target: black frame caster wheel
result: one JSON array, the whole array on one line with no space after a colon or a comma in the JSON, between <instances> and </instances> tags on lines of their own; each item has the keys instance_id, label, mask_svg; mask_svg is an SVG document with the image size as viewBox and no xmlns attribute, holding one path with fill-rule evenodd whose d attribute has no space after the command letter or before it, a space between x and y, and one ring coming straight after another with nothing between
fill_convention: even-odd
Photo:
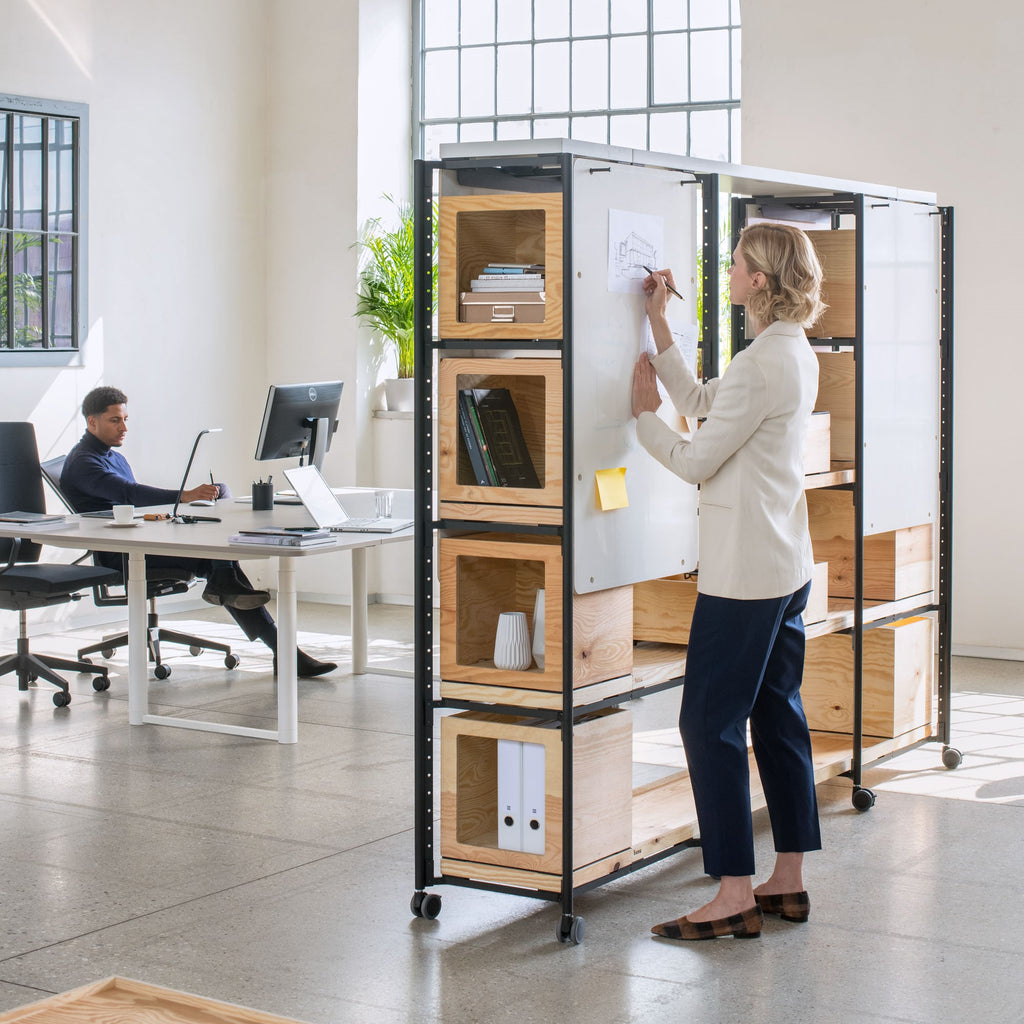
<instances>
[{"instance_id":1,"label":"black frame caster wheel","mask_svg":"<svg viewBox=\"0 0 1024 1024\"><path fill-rule=\"evenodd\" d=\"M103 675L94 678L92 684L94 691L101 692L108 690L110 686L109 676Z\"/></svg>"},{"instance_id":2,"label":"black frame caster wheel","mask_svg":"<svg viewBox=\"0 0 1024 1024\"><path fill-rule=\"evenodd\" d=\"M430 920L436 919L441 911L442 900L439 894L421 892L414 893L410 903L410 910L414 916Z\"/></svg>"},{"instance_id":3,"label":"black frame caster wheel","mask_svg":"<svg viewBox=\"0 0 1024 1024\"><path fill-rule=\"evenodd\" d=\"M556 937L559 943L577 945L583 941L585 931L585 922L583 917L574 916L567 919L563 917L556 928Z\"/></svg>"},{"instance_id":4,"label":"black frame caster wheel","mask_svg":"<svg viewBox=\"0 0 1024 1024\"><path fill-rule=\"evenodd\" d=\"M109 659L113 657L116 652L116 649L112 647L103 648L100 653L104 659Z\"/></svg>"},{"instance_id":5,"label":"black frame caster wheel","mask_svg":"<svg viewBox=\"0 0 1024 1024\"><path fill-rule=\"evenodd\" d=\"M90 665L94 664L92 659L87 657L77 659L84 664Z\"/></svg>"},{"instance_id":6,"label":"black frame caster wheel","mask_svg":"<svg viewBox=\"0 0 1024 1024\"><path fill-rule=\"evenodd\" d=\"M27 676L28 683L33 684L37 682L38 678L38 674L30 672Z\"/></svg>"},{"instance_id":7,"label":"black frame caster wheel","mask_svg":"<svg viewBox=\"0 0 1024 1024\"><path fill-rule=\"evenodd\" d=\"M963 756L959 749L952 747L944 747L941 755L943 765L948 769L952 770L958 768L962 762Z\"/></svg>"},{"instance_id":8,"label":"black frame caster wheel","mask_svg":"<svg viewBox=\"0 0 1024 1024\"><path fill-rule=\"evenodd\" d=\"M855 787L852 794L852 803L855 809L862 811L870 810L874 805L876 800L876 796L872 790L862 787Z\"/></svg>"},{"instance_id":9,"label":"black frame caster wheel","mask_svg":"<svg viewBox=\"0 0 1024 1024\"><path fill-rule=\"evenodd\" d=\"M229 654L224 657L224 664L227 669L234 669L241 662L238 656L231 654Z\"/></svg>"},{"instance_id":10,"label":"black frame caster wheel","mask_svg":"<svg viewBox=\"0 0 1024 1024\"><path fill-rule=\"evenodd\" d=\"M194 657L198 657L202 652L202 648L196 645L191 645L188 649L190 655Z\"/></svg>"},{"instance_id":11,"label":"black frame caster wheel","mask_svg":"<svg viewBox=\"0 0 1024 1024\"><path fill-rule=\"evenodd\" d=\"M54 706L59 708L68 706L71 701L71 694L62 690L58 690L54 692L52 699Z\"/></svg>"},{"instance_id":12,"label":"black frame caster wheel","mask_svg":"<svg viewBox=\"0 0 1024 1024\"><path fill-rule=\"evenodd\" d=\"M165 680L170 676L171 670L170 666L163 664L158 664L154 669L154 676L159 680Z\"/></svg>"}]
</instances>

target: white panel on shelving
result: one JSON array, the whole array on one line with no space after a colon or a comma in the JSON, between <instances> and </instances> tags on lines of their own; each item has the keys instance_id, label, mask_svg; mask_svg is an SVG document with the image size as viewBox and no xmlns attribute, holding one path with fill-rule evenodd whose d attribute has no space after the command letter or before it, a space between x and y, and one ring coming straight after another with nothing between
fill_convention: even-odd
<instances>
[{"instance_id":1,"label":"white panel on shelving","mask_svg":"<svg viewBox=\"0 0 1024 1024\"><path fill-rule=\"evenodd\" d=\"M880 200L865 199L864 216L864 533L872 534L939 521L940 361L940 218L934 205Z\"/></svg>"},{"instance_id":2,"label":"white panel on shelving","mask_svg":"<svg viewBox=\"0 0 1024 1024\"><path fill-rule=\"evenodd\" d=\"M609 290L609 210L663 218L664 228L659 267L671 267L678 290L686 297L683 303L673 298L669 312L685 323L696 325L696 257L701 244L699 212L700 186L681 171L578 158L573 161L572 274L574 589L580 594L693 570L697 559L697 491L660 465L638 444L630 399L632 369L644 346L644 296ZM595 472L624 467L628 507L605 511L597 504ZM667 400L660 414L678 430L683 427Z\"/></svg>"}]
</instances>

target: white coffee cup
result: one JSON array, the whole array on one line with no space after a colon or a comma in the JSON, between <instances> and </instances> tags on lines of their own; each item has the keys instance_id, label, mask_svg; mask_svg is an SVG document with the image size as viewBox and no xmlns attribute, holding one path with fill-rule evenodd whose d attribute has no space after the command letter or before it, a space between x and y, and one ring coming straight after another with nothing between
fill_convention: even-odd
<instances>
[{"instance_id":1,"label":"white coffee cup","mask_svg":"<svg viewBox=\"0 0 1024 1024\"><path fill-rule=\"evenodd\" d=\"M131 524L134 520L135 509L133 505L114 505L112 509L113 517L115 522L122 525Z\"/></svg>"}]
</instances>

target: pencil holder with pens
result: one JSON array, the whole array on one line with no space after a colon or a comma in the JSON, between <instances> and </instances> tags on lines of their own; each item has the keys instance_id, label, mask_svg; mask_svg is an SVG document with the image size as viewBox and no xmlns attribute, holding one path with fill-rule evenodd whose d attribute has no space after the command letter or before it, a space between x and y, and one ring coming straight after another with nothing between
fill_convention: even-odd
<instances>
[{"instance_id":1,"label":"pencil holder with pens","mask_svg":"<svg viewBox=\"0 0 1024 1024\"><path fill-rule=\"evenodd\" d=\"M274 494L272 482L263 482L261 481L252 483L252 510L257 511L273 510L274 502Z\"/></svg>"}]
</instances>

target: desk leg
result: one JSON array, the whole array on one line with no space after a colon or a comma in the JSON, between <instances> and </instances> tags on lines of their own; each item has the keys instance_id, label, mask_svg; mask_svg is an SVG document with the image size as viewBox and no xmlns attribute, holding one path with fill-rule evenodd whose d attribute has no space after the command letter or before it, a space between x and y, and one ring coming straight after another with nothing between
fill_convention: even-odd
<instances>
[{"instance_id":1,"label":"desk leg","mask_svg":"<svg viewBox=\"0 0 1024 1024\"><path fill-rule=\"evenodd\" d=\"M353 674L365 674L367 670L368 656L368 605L366 548L354 548L351 553L352 565L351 631Z\"/></svg>"},{"instance_id":2,"label":"desk leg","mask_svg":"<svg viewBox=\"0 0 1024 1024\"><path fill-rule=\"evenodd\" d=\"M127 603L129 640L128 647L129 665L128 702L129 724L142 725L148 712L148 656L147 635L148 621L146 601L146 579L145 556L142 552L133 552L128 555Z\"/></svg>"},{"instance_id":3,"label":"desk leg","mask_svg":"<svg viewBox=\"0 0 1024 1024\"><path fill-rule=\"evenodd\" d=\"M278 557L277 625L278 629L278 742L283 743L297 743L298 736L297 681L297 616L294 565L292 558Z\"/></svg>"}]
</instances>

